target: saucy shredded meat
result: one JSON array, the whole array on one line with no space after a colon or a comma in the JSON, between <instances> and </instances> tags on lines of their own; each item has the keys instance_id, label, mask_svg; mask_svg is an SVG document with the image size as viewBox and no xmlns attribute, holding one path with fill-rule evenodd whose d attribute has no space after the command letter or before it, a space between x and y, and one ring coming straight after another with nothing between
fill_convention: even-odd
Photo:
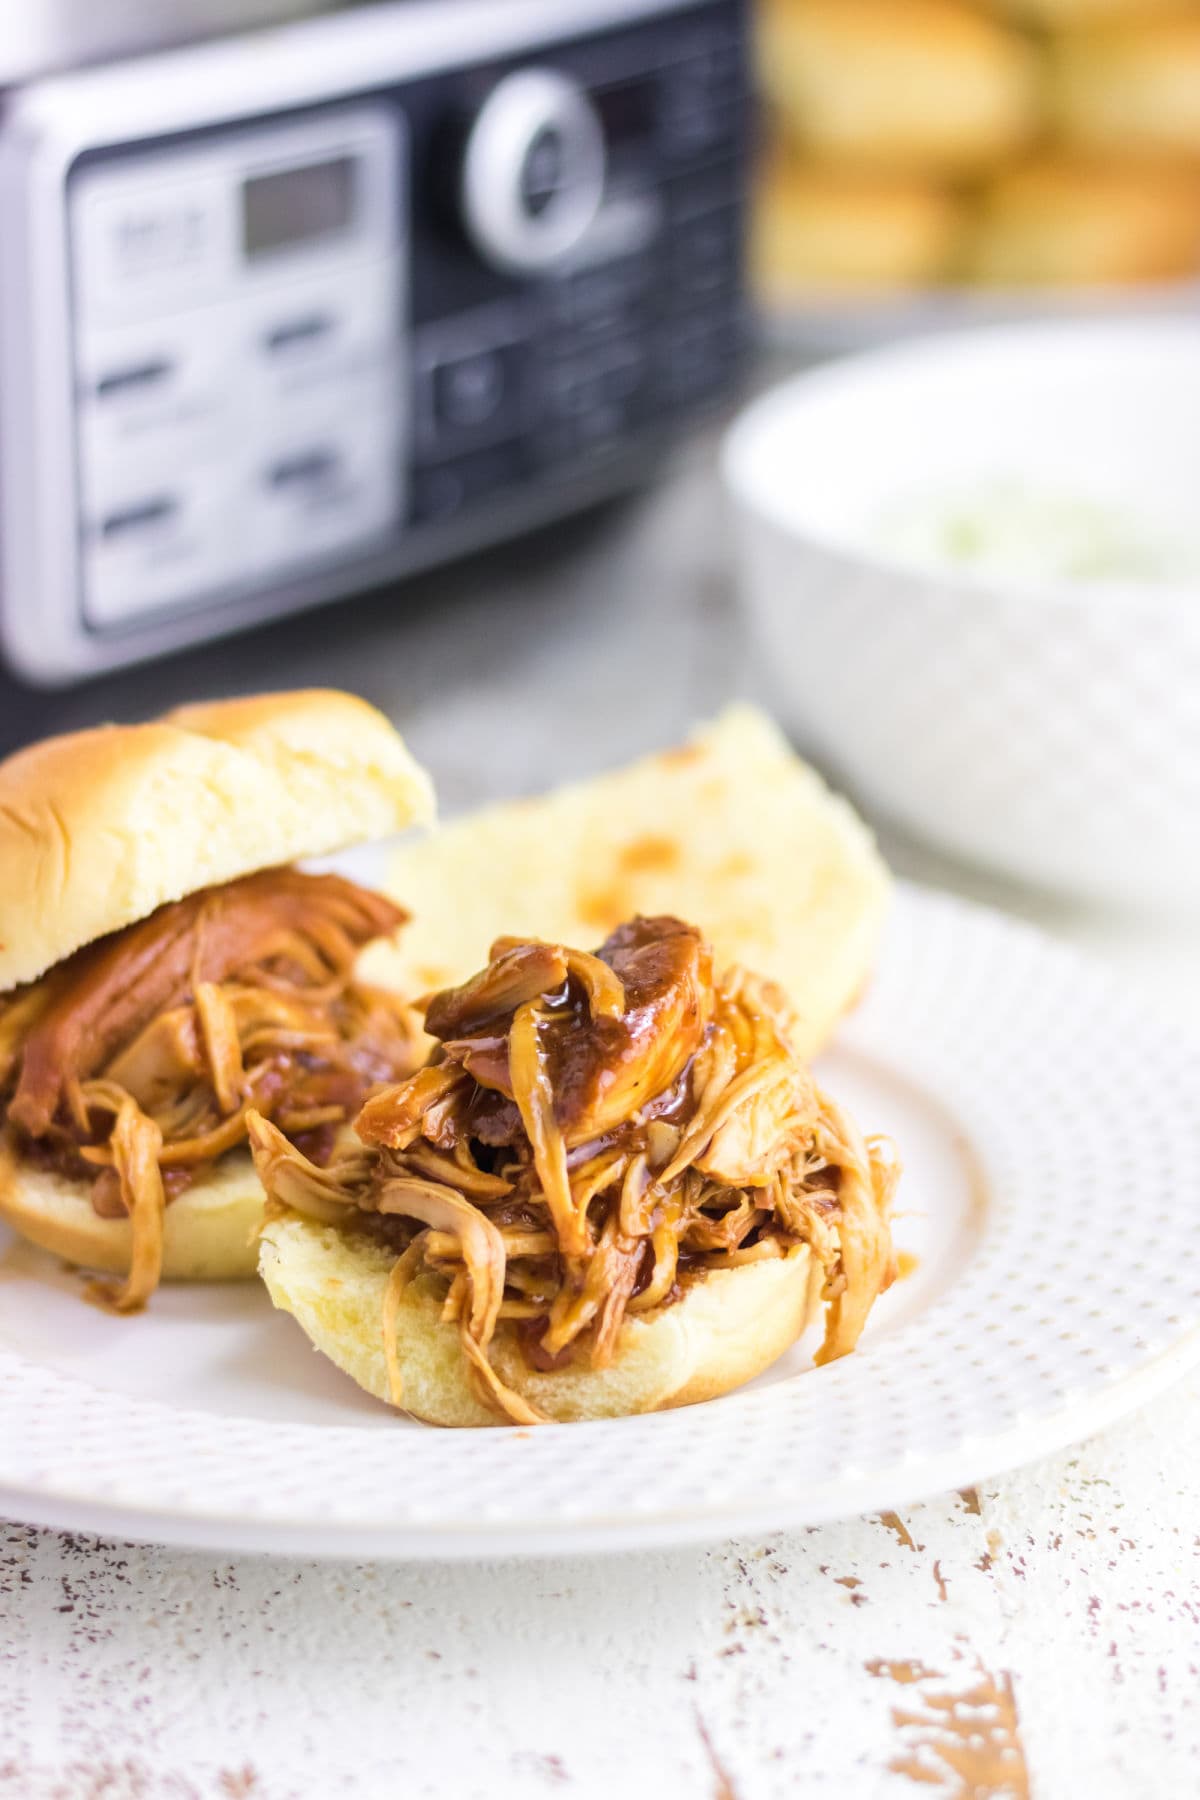
<instances>
[{"instance_id":1,"label":"saucy shredded meat","mask_svg":"<svg viewBox=\"0 0 1200 1800\"><path fill-rule=\"evenodd\" d=\"M355 1125L361 1144L318 1168L265 1117L249 1116L250 1143L270 1201L318 1220L364 1230L398 1252L384 1302L384 1342L393 1400L402 1405L396 1337L398 1307L407 1283L422 1269L444 1283L443 1318L457 1323L476 1392L501 1416L520 1423L540 1422L542 1415L497 1375L487 1351L504 1321L531 1367L550 1371L578 1358L599 1369L611 1362L625 1318L673 1304L709 1271L810 1249L824 1273L825 1335L818 1362L853 1350L873 1302L894 1275L889 1213L898 1167L885 1141L868 1140L823 1092L790 1047L791 1014L778 988L737 968L714 979L711 950L694 928L670 917L638 918L620 926L594 956L540 942L500 939L481 975L426 1002L426 1029L439 1041L425 1067L367 1100Z\"/></svg>"},{"instance_id":2,"label":"saucy shredded meat","mask_svg":"<svg viewBox=\"0 0 1200 1800\"><path fill-rule=\"evenodd\" d=\"M366 943L401 926L407 916L386 899L333 875L314 876L283 867L195 893L77 952L41 980L0 999L0 1100L15 1153L36 1166L90 1182L93 1204L103 1217L130 1217L134 1248L129 1276L119 1286L96 1283L92 1292L122 1312L141 1306L160 1279L164 1206L220 1157L246 1143L249 1114L271 1119L319 1165L373 1090L410 1074L420 1056L421 1017L398 996L355 982L353 966Z\"/></svg>"}]
</instances>

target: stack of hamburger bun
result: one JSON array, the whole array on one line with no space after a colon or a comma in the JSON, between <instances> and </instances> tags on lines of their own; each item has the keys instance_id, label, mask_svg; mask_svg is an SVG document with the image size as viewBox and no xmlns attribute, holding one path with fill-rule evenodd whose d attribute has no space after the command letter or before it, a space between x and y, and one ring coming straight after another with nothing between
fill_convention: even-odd
<instances>
[{"instance_id":1,"label":"stack of hamburger bun","mask_svg":"<svg viewBox=\"0 0 1200 1800\"><path fill-rule=\"evenodd\" d=\"M753 255L760 291L774 304L818 295L968 285L989 289L1064 288L1181 279L1200 272L1200 0L758 0L758 63L769 119Z\"/></svg>"}]
</instances>

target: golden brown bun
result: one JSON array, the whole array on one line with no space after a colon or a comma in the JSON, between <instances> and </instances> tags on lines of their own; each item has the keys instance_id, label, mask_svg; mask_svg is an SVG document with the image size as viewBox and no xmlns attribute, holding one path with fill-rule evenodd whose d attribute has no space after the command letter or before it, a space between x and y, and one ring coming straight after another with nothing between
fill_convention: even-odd
<instances>
[{"instance_id":1,"label":"golden brown bun","mask_svg":"<svg viewBox=\"0 0 1200 1800\"><path fill-rule=\"evenodd\" d=\"M997 286L1063 286L1162 280L1186 276L1200 267L1200 179L1189 170L1063 157L1037 160L998 179L984 200L969 255L969 273L979 282Z\"/></svg>"},{"instance_id":2,"label":"golden brown bun","mask_svg":"<svg viewBox=\"0 0 1200 1800\"><path fill-rule=\"evenodd\" d=\"M1116 19L1149 17L1164 12L1164 0L994 0L994 10L1029 24L1053 29L1078 27ZM1183 0L1172 9L1167 1L1169 10L1186 10L1200 4L1200 0Z\"/></svg>"},{"instance_id":3,"label":"golden brown bun","mask_svg":"<svg viewBox=\"0 0 1200 1800\"><path fill-rule=\"evenodd\" d=\"M891 290L922 286L945 279L955 265L965 212L960 198L922 177L837 169L779 156L764 171L756 202L751 260L758 289L768 300L785 301L813 291Z\"/></svg>"},{"instance_id":4,"label":"golden brown bun","mask_svg":"<svg viewBox=\"0 0 1200 1800\"><path fill-rule=\"evenodd\" d=\"M371 946L363 957L363 975L417 993L464 980L486 963L490 943L501 934L534 935L567 944L597 944L632 913L668 913L699 921L721 967L741 963L781 983L801 1020L794 1048L810 1058L865 985L872 967L890 891L889 877L866 825L792 751L774 723L751 707L735 707L684 746L543 797L497 805L453 823L398 852L389 868L388 887L410 906L414 917L395 946Z\"/></svg>"},{"instance_id":5,"label":"golden brown bun","mask_svg":"<svg viewBox=\"0 0 1200 1800\"><path fill-rule=\"evenodd\" d=\"M0 764L0 991L31 980L84 944L146 916L159 906L208 885L385 835L433 816L432 786L385 717L357 696L313 689L184 707L146 725L102 727L36 743Z\"/></svg>"},{"instance_id":6,"label":"golden brown bun","mask_svg":"<svg viewBox=\"0 0 1200 1800\"><path fill-rule=\"evenodd\" d=\"M601 1371L579 1366L543 1374L527 1368L509 1323L502 1320L488 1354L502 1380L550 1418L567 1421L616 1417L691 1404L722 1395L752 1379L793 1345L819 1307L821 1272L805 1245L783 1258L710 1273L674 1305L644 1319L626 1316L611 1366ZM376 1398L389 1400L381 1326L384 1291L395 1256L369 1239L292 1215L269 1222L262 1235L260 1270L275 1306L292 1314L316 1348ZM442 1289L423 1273L411 1282L402 1299L396 1328L404 1410L429 1423L446 1426L487 1426L504 1422L475 1396L456 1326L440 1321Z\"/></svg>"},{"instance_id":7,"label":"golden brown bun","mask_svg":"<svg viewBox=\"0 0 1200 1800\"><path fill-rule=\"evenodd\" d=\"M165 1209L163 1279L171 1281L243 1280L254 1275L257 1261L256 1229L261 1220L264 1196L247 1151L230 1152ZM31 1242L71 1264L104 1273L124 1275L129 1267L131 1230L129 1220L100 1218L91 1204L88 1185L30 1167L15 1158L8 1143L0 1137L0 1218Z\"/></svg>"},{"instance_id":8,"label":"golden brown bun","mask_svg":"<svg viewBox=\"0 0 1200 1800\"><path fill-rule=\"evenodd\" d=\"M1030 45L1000 22L960 0L771 0L759 17L760 80L790 139L819 156L883 167L959 174L987 166L1027 144L1040 125L1040 64Z\"/></svg>"},{"instance_id":9,"label":"golden brown bun","mask_svg":"<svg viewBox=\"0 0 1200 1800\"><path fill-rule=\"evenodd\" d=\"M1088 149L1115 152L1172 152L1200 158L1200 11L1186 10L1159 17L1104 25L1062 37L1055 52L1055 106L1064 137Z\"/></svg>"}]
</instances>

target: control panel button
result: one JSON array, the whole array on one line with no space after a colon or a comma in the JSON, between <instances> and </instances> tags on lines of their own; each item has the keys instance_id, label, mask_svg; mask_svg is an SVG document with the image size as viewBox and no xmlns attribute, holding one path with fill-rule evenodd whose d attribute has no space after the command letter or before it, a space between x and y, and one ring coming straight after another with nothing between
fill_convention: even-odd
<instances>
[{"instance_id":1,"label":"control panel button","mask_svg":"<svg viewBox=\"0 0 1200 1800\"><path fill-rule=\"evenodd\" d=\"M527 439L527 455L539 480L558 482L571 480L591 463L612 457L629 441L630 421L628 410L619 403L597 403L571 417L543 420Z\"/></svg>"},{"instance_id":2,"label":"control panel button","mask_svg":"<svg viewBox=\"0 0 1200 1800\"><path fill-rule=\"evenodd\" d=\"M648 256L601 264L578 271L555 288L553 296L554 315L561 324L575 331L605 334L635 321L642 313L654 279L654 264Z\"/></svg>"},{"instance_id":3,"label":"control panel button","mask_svg":"<svg viewBox=\"0 0 1200 1800\"><path fill-rule=\"evenodd\" d=\"M645 384L649 371L649 355L645 344L639 339L631 338L606 344L597 354L597 364L600 383L606 397L624 399L638 392Z\"/></svg>"},{"instance_id":4,"label":"control panel button","mask_svg":"<svg viewBox=\"0 0 1200 1800\"><path fill-rule=\"evenodd\" d=\"M414 344L417 367L417 449L421 462L441 463L518 435L526 422L528 409L527 382L536 358L531 359L531 319L522 308L502 304L422 329Z\"/></svg>"},{"instance_id":5,"label":"control panel button","mask_svg":"<svg viewBox=\"0 0 1200 1800\"><path fill-rule=\"evenodd\" d=\"M576 424L579 445L585 452L596 452L616 448L628 431L629 423L628 412L620 401L600 399L579 414Z\"/></svg>"},{"instance_id":6,"label":"control panel button","mask_svg":"<svg viewBox=\"0 0 1200 1800\"><path fill-rule=\"evenodd\" d=\"M410 518L416 523L447 522L478 501L516 485L525 475L519 442L511 441L473 454L458 457L452 462L418 470L414 475L411 493Z\"/></svg>"},{"instance_id":7,"label":"control panel button","mask_svg":"<svg viewBox=\"0 0 1200 1800\"><path fill-rule=\"evenodd\" d=\"M173 181L154 180L141 173L127 180L99 170L94 176L81 176L72 195L72 219L80 310L84 318L95 321L147 317L177 307L192 307L222 293L229 284L236 261L235 226L231 191L218 175L198 175Z\"/></svg>"},{"instance_id":8,"label":"control panel button","mask_svg":"<svg viewBox=\"0 0 1200 1800\"><path fill-rule=\"evenodd\" d=\"M678 175L666 185L664 195L667 212L674 231L682 221L725 209L742 210L746 188L746 173L740 160L722 159L699 173L691 172Z\"/></svg>"},{"instance_id":9,"label":"control panel button","mask_svg":"<svg viewBox=\"0 0 1200 1800\"><path fill-rule=\"evenodd\" d=\"M560 481L569 479L577 473L579 458L579 441L575 422L573 418L547 416L539 421L525 441L525 452L534 475L541 481Z\"/></svg>"},{"instance_id":10,"label":"control panel button","mask_svg":"<svg viewBox=\"0 0 1200 1800\"><path fill-rule=\"evenodd\" d=\"M742 344L737 323L734 319L701 317L673 324L662 345L662 360L666 392L670 399L680 404L702 401L726 387Z\"/></svg>"},{"instance_id":11,"label":"control panel button","mask_svg":"<svg viewBox=\"0 0 1200 1800\"><path fill-rule=\"evenodd\" d=\"M270 356L286 355L299 346L325 345L336 334L338 327L338 313L319 308L293 311L289 308L280 308L280 317L262 331L262 349Z\"/></svg>"},{"instance_id":12,"label":"control panel button","mask_svg":"<svg viewBox=\"0 0 1200 1800\"><path fill-rule=\"evenodd\" d=\"M597 216L605 189L605 147L601 122L589 97L574 81L556 70L531 68L503 77L484 102L469 132L463 156L460 193L462 217L469 238L486 262L510 274L524 275L550 270L580 243Z\"/></svg>"},{"instance_id":13,"label":"control panel button","mask_svg":"<svg viewBox=\"0 0 1200 1800\"><path fill-rule=\"evenodd\" d=\"M338 271L277 282L257 293L241 309L242 326L237 351L238 364L249 374L257 401L266 417L277 407L320 390L333 392L346 382L374 373L382 385L397 354L403 304L401 265L396 257L386 257Z\"/></svg>"},{"instance_id":14,"label":"control panel button","mask_svg":"<svg viewBox=\"0 0 1200 1800\"><path fill-rule=\"evenodd\" d=\"M151 472L176 464L181 468L208 455L232 429L233 402L228 390L227 373L233 348L229 335L232 322L225 307L214 307L194 315L175 315L166 320L94 327L80 333L77 345L76 398L80 466L85 492L137 484L136 465L143 462Z\"/></svg>"},{"instance_id":15,"label":"control panel button","mask_svg":"<svg viewBox=\"0 0 1200 1800\"><path fill-rule=\"evenodd\" d=\"M152 389L161 390L173 374L172 360L168 357L152 355L142 357L129 364L111 368L96 379L94 391L98 399L109 399L114 395L135 392L141 395Z\"/></svg>"},{"instance_id":16,"label":"control panel button","mask_svg":"<svg viewBox=\"0 0 1200 1800\"><path fill-rule=\"evenodd\" d=\"M84 528L81 540L84 611L95 627L117 626L183 603L197 592L213 592L246 574L239 548L241 537L238 494L228 472L210 469L196 472L186 484L163 482L132 492L93 514Z\"/></svg>"},{"instance_id":17,"label":"control panel button","mask_svg":"<svg viewBox=\"0 0 1200 1800\"><path fill-rule=\"evenodd\" d=\"M507 382L504 357L499 349L488 349L445 362L435 367L433 374L433 399L435 418L439 427L472 430L486 425L498 415L505 399Z\"/></svg>"},{"instance_id":18,"label":"control panel button","mask_svg":"<svg viewBox=\"0 0 1200 1800\"><path fill-rule=\"evenodd\" d=\"M664 146L671 156L684 159L710 154L736 141L743 124L746 75L743 45L737 34L719 30L695 35L680 46L680 58L664 72L661 121Z\"/></svg>"},{"instance_id":19,"label":"control panel button","mask_svg":"<svg viewBox=\"0 0 1200 1800\"><path fill-rule=\"evenodd\" d=\"M243 470L247 503L247 531L257 569L262 572L287 569L384 536L399 523L403 486L400 447L391 415L364 392L355 407L287 434L275 450L248 461Z\"/></svg>"},{"instance_id":20,"label":"control panel button","mask_svg":"<svg viewBox=\"0 0 1200 1800\"><path fill-rule=\"evenodd\" d=\"M302 449L298 452L285 454L266 469L264 477L269 488L278 489L283 488L309 496L325 488L337 479L341 458L338 450L328 445L318 443L315 447Z\"/></svg>"},{"instance_id":21,"label":"control panel button","mask_svg":"<svg viewBox=\"0 0 1200 1800\"><path fill-rule=\"evenodd\" d=\"M672 253L672 272L675 282L691 297L702 299L723 290L735 288L739 283L742 252L740 212L734 207L727 207L679 221L675 229Z\"/></svg>"},{"instance_id":22,"label":"control panel button","mask_svg":"<svg viewBox=\"0 0 1200 1800\"><path fill-rule=\"evenodd\" d=\"M579 354L569 355L548 363L542 373L540 387L547 413L556 418L580 417L590 413L609 409L614 405L622 407L645 387L649 372L649 353L637 338L612 341Z\"/></svg>"}]
</instances>

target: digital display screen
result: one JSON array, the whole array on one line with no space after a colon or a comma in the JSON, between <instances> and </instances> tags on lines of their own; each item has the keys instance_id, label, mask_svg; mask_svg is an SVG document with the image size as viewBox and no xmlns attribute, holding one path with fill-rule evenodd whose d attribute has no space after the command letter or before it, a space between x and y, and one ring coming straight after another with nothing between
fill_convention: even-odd
<instances>
[{"instance_id":1,"label":"digital display screen","mask_svg":"<svg viewBox=\"0 0 1200 1800\"><path fill-rule=\"evenodd\" d=\"M297 168L251 177L242 188L243 249L247 259L346 231L355 213L358 158L348 155Z\"/></svg>"}]
</instances>

